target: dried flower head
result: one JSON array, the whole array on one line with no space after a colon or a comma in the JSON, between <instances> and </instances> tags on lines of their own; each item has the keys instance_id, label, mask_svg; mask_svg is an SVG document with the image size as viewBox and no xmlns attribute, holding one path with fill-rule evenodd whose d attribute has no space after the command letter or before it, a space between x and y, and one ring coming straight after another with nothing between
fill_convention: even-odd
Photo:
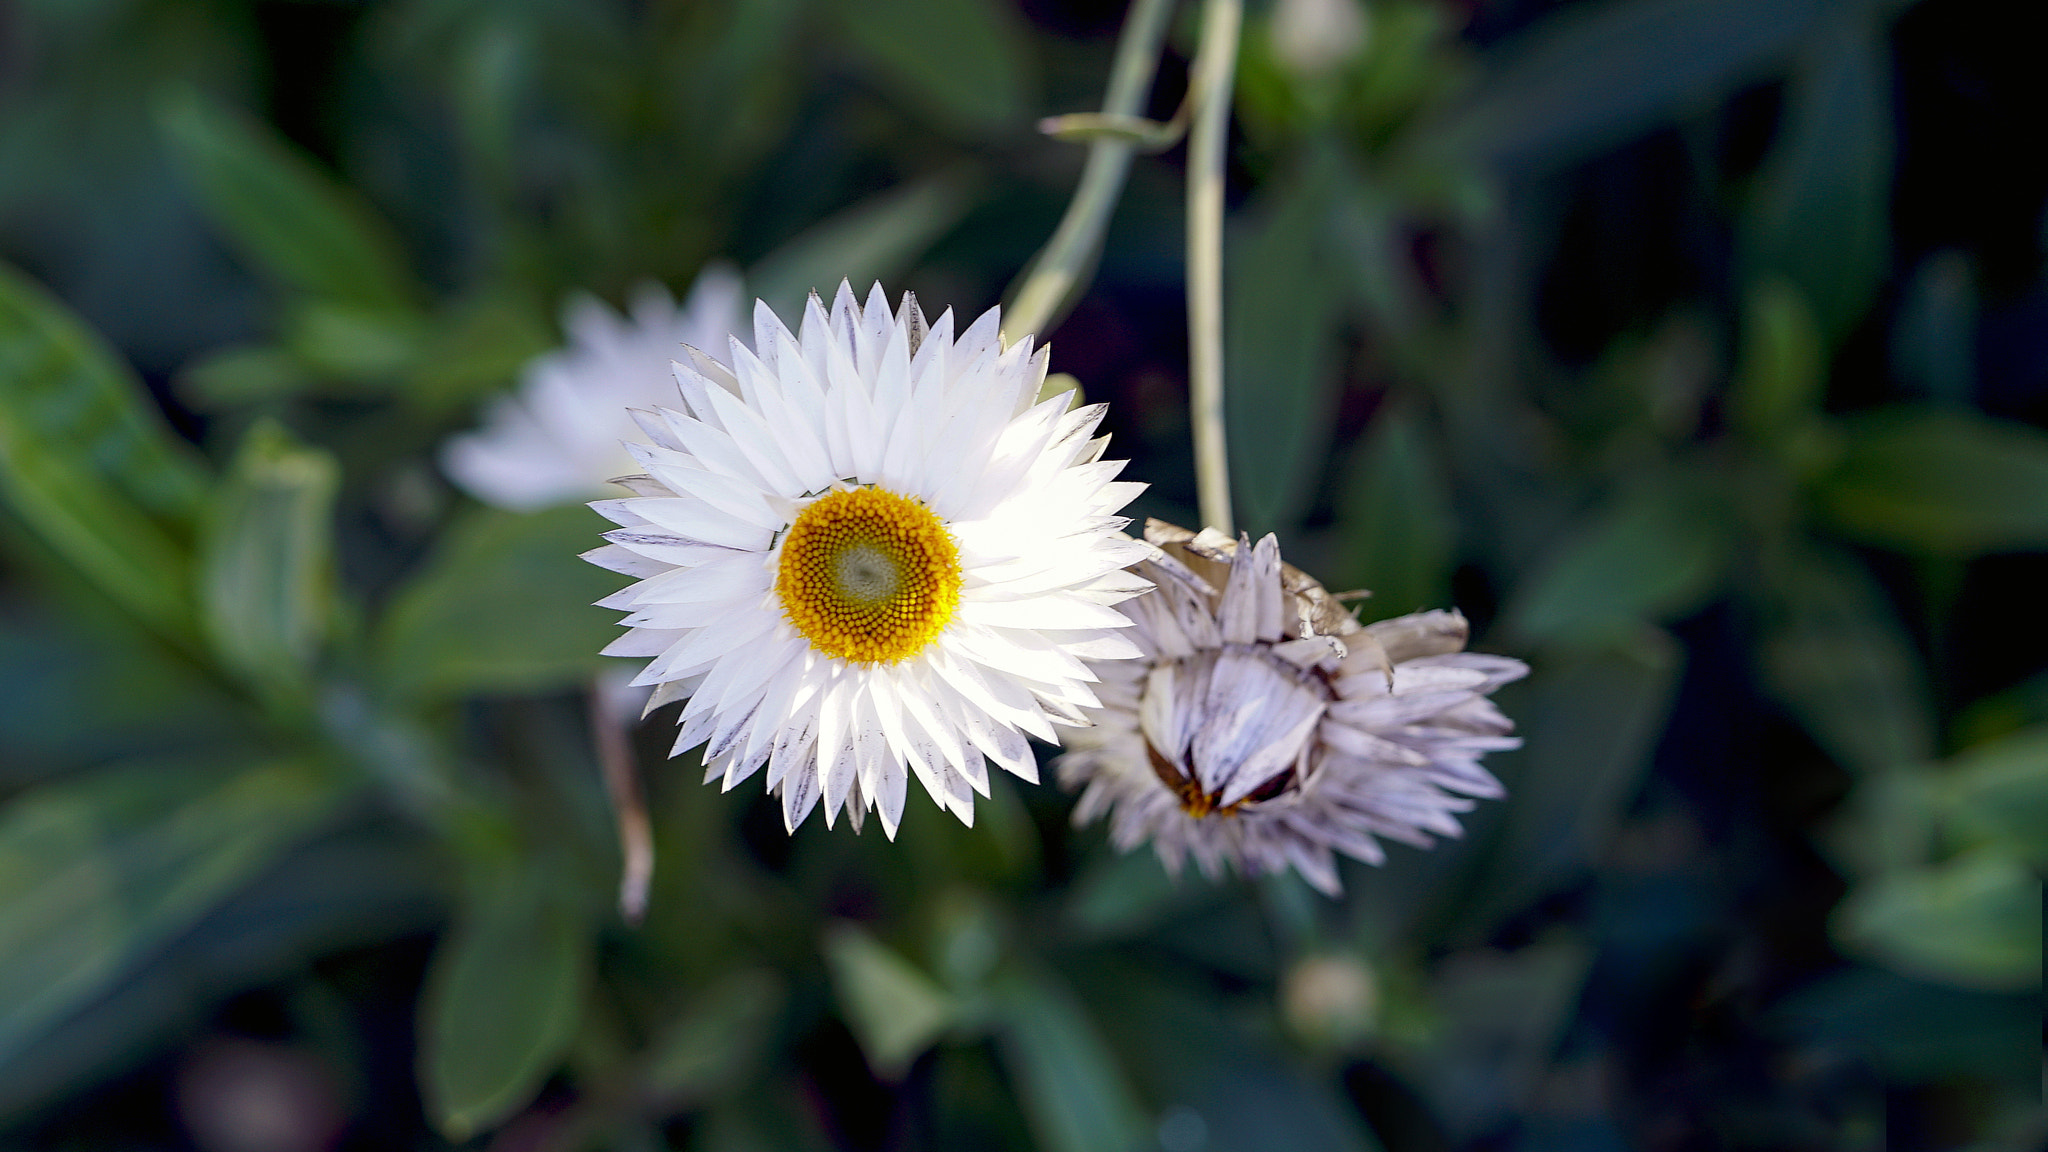
<instances>
[{"instance_id":1,"label":"dried flower head","mask_svg":"<svg viewBox=\"0 0 2048 1152\"><path fill-rule=\"evenodd\" d=\"M1108 815L1113 843L1125 852L1149 840L1170 872L1189 856L1213 879L1227 864L1250 876L1294 868L1325 894L1341 891L1333 851L1375 864L1384 858L1376 837L1425 847L1462 831L1454 815L1505 790L1478 762L1482 754L1519 746L1511 725L1486 695L1528 671L1517 659L1462 651L1468 628L1457 612L1425 612L1362 626L1316 580L1281 561L1276 538L1230 540L1211 529L1199 534L1150 520L1145 537L1159 552L1133 569L1157 589L1124 605L1143 659L1094 666L1102 706L1088 714L1097 726L1074 734L1056 769L1063 787L1084 790L1074 815L1078 824Z\"/></svg>"}]
</instances>

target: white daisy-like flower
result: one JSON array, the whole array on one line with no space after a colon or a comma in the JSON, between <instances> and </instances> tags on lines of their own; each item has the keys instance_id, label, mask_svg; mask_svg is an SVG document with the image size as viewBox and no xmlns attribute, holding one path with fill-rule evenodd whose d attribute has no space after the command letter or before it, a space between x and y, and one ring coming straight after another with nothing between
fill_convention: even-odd
<instances>
[{"instance_id":1,"label":"white daisy-like flower","mask_svg":"<svg viewBox=\"0 0 2048 1152\"><path fill-rule=\"evenodd\" d=\"M1250 876L1296 868L1316 888L1333 896L1341 892L1333 851L1376 865L1384 859L1376 836L1424 847L1462 831L1454 815L1505 790L1478 762L1484 752L1518 747L1511 724L1486 696L1528 672L1525 664L1507 657L1463 652L1468 627L1457 612L1425 612L1362 626L1314 579L1282 562L1272 534L1256 544L1149 521L1145 537L1161 551L1135 568L1158 588L1125 606L1144 659L1095 665L1101 706L1057 763L1058 780L1069 790L1085 789L1073 816L1078 825L1109 815L1112 841L1123 852L1149 841L1175 875L1188 856L1213 880L1229 865Z\"/></svg>"},{"instance_id":2,"label":"white daisy-like flower","mask_svg":"<svg viewBox=\"0 0 2048 1152\"><path fill-rule=\"evenodd\" d=\"M744 292L736 272L716 264L701 272L682 308L661 285L647 284L636 290L629 316L621 316L596 298L583 296L566 307L563 320L570 343L529 362L518 387L492 404L478 429L449 439L440 457L445 474L483 503L514 511L529 511L591 500L613 493L612 478L641 469L623 445L641 434L628 411L671 401L676 390L669 366L689 344L725 362L728 337L740 327Z\"/></svg>"},{"instance_id":3,"label":"white daisy-like flower","mask_svg":"<svg viewBox=\"0 0 2048 1152\"><path fill-rule=\"evenodd\" d=\"M828 826L842 808L856 825L873 808L893 838L912 773L939 804L971 824L974 793L987 794L987 761L1031 781L1037 773L1027 734L1057 743L1054 725L1083 726L1099 664L1139 654L1121 632L1131 621L1112 606L1150 587L1126 568L1151 550L1120 532L1128 521L1116 514L1143 486L1114 480L1123 464L1100 460L1107 439L1092 438L1104 407L1069 410L1065 394L1034 405L1047 363L1028 338L1005 348L993 309L955 339L950 310L929 326L910 295L893 316L878 284L862 306L844 283L829 313L813 295L797 336L757 302L753 350L734 339L730 370L702 355L674 368L684 405L634 413L652 446L631 445L643 474L621 480L636 496L592 504L620 526L588 559L640 580L601 604L626 611L629 631L605 652L652 659L635 682L657 686L649 707L685 698L675 752L705 744L706 777L729 789L763 767L791 832L822 799Z\"/></svg>"}]
</instances>

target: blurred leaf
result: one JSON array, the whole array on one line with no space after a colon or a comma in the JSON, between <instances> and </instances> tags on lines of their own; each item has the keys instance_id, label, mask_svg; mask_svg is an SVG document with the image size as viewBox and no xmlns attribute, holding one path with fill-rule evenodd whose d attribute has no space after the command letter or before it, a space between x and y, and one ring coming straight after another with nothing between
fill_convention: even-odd
<instances>
[{"instance_id":1,"label":"blurred leaf","mask_svg":"<svg viewBox=\"0 0 2048 1152\"><path fill-rule=\"evenodd\" d=\"M1101 852L1091 865L1082 869L1069 887L1066 916L1083 937L1125 938L1140 934L1203 894L1202 889L1191 883L1178 883L1168 875L1153 851L1143 850L1124 853Z\"/></svg>"},{"instance_id":2,"label":"blurred leaf","mask_svg":"<svg viewBox=\"0 0 2048 1152\"><path fill-rule=\"evenodd\" d=\"M1503 825L1489 849L1489 869L1477 885L1477 895L1462 910L1460 935L1489 936L1498 917L1516 912L1598 860L1635 795L1672 703L1684 664L1681 648L1662 630L1644 628L1631 635L1616 635L1598 647L1563 650L1540 663L1527 685L1510 685L1502 709L1519 720L1525 748L1491 763L1510 793L1497 818Z\"/></svg>"},{"instance_id":3,"label":"blurred leaf","mask_svg":"<svg viewBox=\"0 0 2048 1152\"><path fill-rule=\"evenodd\" d=\"M1829 21L1794 72L1782 136L1764 176L1749 244L1751 265L1785 275L1803 288L1823 332L1837 340L1852 328L1869 304L1888 264L1893 125L1889 97L1893 81L1883 31L1868 13L1851 10L1840 19Z\"/></svg>"},{"instance_id":4,"label":"blurred leaf","mask_svg":"<svg viewBox=\"0 0 2048 1152\"><path fill-rule=\"evenodd\" d=\"M1967 405L1976 386L1979 307L1976 264L1970 253L1946 247L1928 254L1913 272L1903 291L1889 333L1890 366L1894 375L1912 391L1936 403Z\"/></svg>"},{"instance_id":5,"label":"blurred leaf","mask_svg":"<svg viewBox=\"0 0 2048 1152\"><path fill-rule=\"evenodd\" d=\"M255 405L296 394L313 382L301 360L274 347L235 346L221 350L185 366L178 375L177 388L180 398L197 408L219 410Z\"/></svg>"},{"instance_id":6,"label":"blurred leaf","mask_svg":"<svg viewBox=\"0 0 2048 1152\"><path fill-rule=\"evenodd\" d=\"M1993 420L1957 409L1898 406L1850 419L1840 465L1821 481L1818 495L1822 508L1843 531L1859 539L1915 552L1962 556L1993 551L2048 548L2048 433L2020 424Z\"/></svg>"},{"instance_id":7,"label":"blurred leaf","mask_svg":"<svg viewBox=\"0 0 2048 1152\"><path fill-rule=\"evenodd\" d=\"M467 304L443 319L426 341L412 369L406 398L425 410L437 413L457 409L516 378L531 358L556 346L555 330L543 313L516 298L488 298Z\"/></svg>"},{"instance_id":8,"label":"blurred leaf","mask_svg":"<svg viewBox=\"0 0 2048 1152\"><path fill-rule=\"evenodd\" d=\"M1888 598L1858 562L1840 553L1800 547L1765 564L1765 623L1758 651L1767 684L1827 752L1845 766L1867 772L1923 762L1932 754L1933 715L1918 658Z\"/></svg>"},{"instance_id":9,"label":"blurred leaf","mask_svg":"<svg viewBox=\"0 0 2048 1152\"><path fill-rule=\"evenodd\" d=\"M1342 538L1344 587L1360 587L1373 591L1363 613L1368 618L1386 618L1445 604L1452 565L1456 521L1439 462L1426 430L1406 406L1388 405L1377 414L1358 451L1347 499L1341 502L1338 532Z\"/></svg>"},{"instance_id":10,"label":"blurred leaf","mask_svg":"<svg viewBox=\"0 0 2048 1152\"><path fill-rule=\"evenodd\" d=\"M1594 962L1593 949L1577 938L1561 935L1511 951L1477 949L1452 954L1441 963L1430 990L1430 1002L1439 1025L1410 1060L1421 1072L1421 1085L1458 1138L1472 1139L1511 1116L1536 1091L1572 1018Z\"/></svg>"},{"instance_id":11,"label":"blurred leaf","mask_svg":"<svg viewBox=\"0 0 2048 1152\"><path fill-rule=\"evenodd\" d=\"M823 946L846 1023L853 1032L876 1075L892 1079L900 1078L911 1062L954 1022L958 1005L931 977L855 925L839 921L828 930Z\"/></svg>"},{"instance_id":12,"label":"blurred leaf","mask_svg":"<svg viewBox=\"0 0 2048 1152\"><path fill-rule=\"evenodd\" d=\"M1171 977L1152 969L1097 988L1102 1021L1141 1087L1159 1103L1158 1146L1201 1149L1205 1152L1375 1152L1380 1147L1326 1066L1293 1058L1263 1026L1267 1008L1263 991L1248 1004L1234 1003L1214 988L1184 989ZM1133 1150L1155 1146L1149 1141L1121 1146Z\"/></svg>"},{"instance_id":13,"label":"blurred leaf","mask_svg":"<svg viewBox=\"0 0 2048 1152\"><path fill-rule=\"evenodd\" d=\"M692 1006L655 1039L641 1082L644 1091L655 1100L679 1103L695 1102L737 1084L765 1046L788 994L784 981L772 971L753 969L732 973L694 994Z\"/></svg>"},{"instance_id":14,"label":"blurred leaf","mask_svg":"<svg viewBox=\"0 0 2048 1152\"><path fill-rule=\"evenodd\" d=\"M1744 299L1741 362L1730 401L1735 418L1749 436L1763 442L1781 440L1820 415L1826 384L1827 352L1810 306L1796 285L1776 277L1767 277L1751 285Z\"/></svg>"},{"instance_id":15,"label":"blurred leaf","mask_svg":"<svg viewBox=\"0 0 2048 1152\"><path fill-rule=\"evenodd\" d=\"M271 862L281 850L334 810L347 791L343 782L300 761L280 761L230 772L175 763L153 763L106 770L38 788L13 800L0 818L0 1059L66 1017Z\"/></svg>"},{"instance_id":16,"label":"blurred leaf","mask_svg":"<svg viewBox=\"0 0 2048 1152\"><path fill-rule=\"evenodd\" d=\"M1031 1128L1042 1152L1128 1152L1139 1147L1147 1129L1146 1114L1132 1094L1126 1076L1079 1004L1048 977L1033 973L1012 975L1000 988L998 1009L1000 1049Z\"/></svg>"},{"instance_id":17,"label":"blurred leaf","mask_svg":"<svg viewBox=\"0 0 2048 1152\"><path fill-rule=\"evenodd\" d=\"M420 358L430 333L427 322L417 314L379 306L366 306L356 302L316 298L293 302L286 313L283 338L288 349L309 369L320 376L355 384L389 382Z\"/></svg>"},{"instance_id":18,"label":"blurred leaf","mask_svg":"<svg viewBox=\"0 0 2048 1152\"><path fill-rule=\"evenodd\" d=\"M183 638L191 633L190 565L184 542L201 505L206 482L202 468L166 426L128 370L61 305L12 270L0 266L0 487L18 515L107 594L166 635Z\"/></svg>"},{"instance_id":19,"label":"blurred leaf","mask_svg":"<svg viewBox=\"0 0 2048 1152\"><path fill-rule=\"evenodd\" d=\"M438 862L418 835L388 820L374 830L356 828L296 847L212 908L49 1031L0 1059L0 1124L144 1062L201 1030L219 1009L222 990L289 981L306 972L306 959L430 931L442 917L434 871Z\"/></svg>"},{"instance_id":20,"label":"blurred leaf","mask_svg":"<svg viewBox=\"0 0 2048 1152\"><path fill-rule=\"evenodd\" d=\"M1843 944L1910 975L1985 990L2019 990L2037 985L2041 978L2041 881L2017 860L1998 851L1980 850L1927 869L1890 872L1856 886L1834 913L1833 928Z\"/></svg>"},{"instance_id":21,"label":"blurred leaf","mask_svg":"<svg viewBox=\"0 0 2048 1152\"><path fill-rule=\"evenodd\" d=\"M1226 266L1226 409L1234 490L1243 503L1242 519L1254 534L1293 527L1314 490L1328 447L1337 383L1336 326L1344 312L1340 280L1328 262L1329 181L1317 169L1271 181L1269 199L1253 208L1234 236Z\"/></svg>"},{"instance_id":22,"label":"blurred leaf","mask_svg":"<svg viewBox=\"0 0 2048 1152\"><path fill-rule=\"evenodd\" d=\"M1719 583L1729 556L1729 535L1717 507L1681 474L1634 477L1610 504L1589 516L1537 565L1504 615L1511 634L1552 643L1593 642L1605 635L1633 630L1642 623L1674 619L1698 607Z\"/></svg>"},{"instance_id":23,"label":"blurred leaf","mask_svg":"<svg viewBox=\"0 0 2048 1152\"><path fill-rule=\"evenodd\" d=\"M1802 987L1770 1009L1768 1019L1786 1024L1791 1032L1867 1053L1888 1078L1917 1083L1963 1074L2015 1080L2037 1086L2040 1051L2039 1001L2036 995L1995 995L1913 980L1888 971L1860 966L1840 969Z\"/></svg>"},{"instance_id":24,"label":"blurred leaf","mask_svg":"<svg viewBox=\"0 0 2048 1152\"><path fill-rule=\"evenodd\" d=\"M286 286L332 302L403 311L418 295L396 241L371 209L349 190L332 179L267 126L188 88L163 97L158 112L166 137L214 221L246 258Z\"/></svg>"},{"instance_id":25,"label":"blurred leaf","mask_svg":"<svg viewBox=\"0 0 2048 1152\"><path fill-rule=\"evenodd\" d=\"M1826 0L1607 0L1603 3L1566 6L1499 51L1500 63L1465 102L1411 130L1426 147L1445 145L1489 161L1515 167L1558 168L1766 76L1795 52L1818 16L1835 6Z\"/></svg>"},{"instance_id":26,"label":"blurred leaf","mask_svg":"<svg viewBox=\"0 0 2048 1152\"><path fill-rule=\"evenodd\" d=\"M569 506L528 515L478 509L451 527L422 571L396 595L375 638L379 665L387 681L405 690L424 693L539 691L579 682L607 662L597 653L617 634L612 613L589 606L623 586L622 578L581 561L579 554L599 545L607 524L585 507Z\"/></svg>"},{"instance_id":27,"label":"blurred leaf","mask_svg":"<svg viewBox=\"0 0 2048 1152\"><path fill-rule=\"evenodd\" d=\"M746 274L745 282L784 319L792 324L802 315L806 295L815 290L828 301L842 279L850 281L863 295L869 283L897 276L963 217L975 192L974 181L957 171L929 177L875 196L834 214L771 252Z\"/></svg>"},{"instance_id":28,"label":"blurred leaf","mask_svg":"<svg viewBox=\"0 0 2048 1152\"><path fill-rule=\"evenodd\" d=\"M2041 867L2048 867L2048 726L2038 726L1971 749L1951 761L1934 786L1965 830L1993 840L2007 851Z\"/></svg>"},{"instance_id":29,"label":"blurred leaf","mask_svg":"<svg viewBox=\"0 0 2048 1152\"><path fill-rule=\"evenodd\" d=\"M475 880L452 929L435 951L419 1008L419 1083L428 1114L448 1138L459 1141L498 1123L527 1102L559 1060L580 1019L590 958L585 926L555 893L553 881L532 864L501 869Z\"/></svg>"},{"instance_id":30,"label":"blurred leaf","mask_svg":"<svg viewBox=\"0 0 2048 1152\"><path fill-rule=\"evenodd\" d=\"M339 480L338 467L327 453L296 444L280 426L264 420L247 433L221 489L201 543L203 619L215 650L225 663L267 693L303 687L333 614L333 503Z\"/></svg>"},{"instance_id":31,"label":"blurred leaf","mask_svg":"<svg viewBox=\"0 0 2048 1152\"><path fill-rule=\"evenodd\" d=\"M1023 50L1030 40L1007 4L986 0L835 0L839 28L847 43L864 56L909 108L943 126L973 134L1015 132L1024 127L1033 99L1030 61Z\"/></svg>"}]
</instances>

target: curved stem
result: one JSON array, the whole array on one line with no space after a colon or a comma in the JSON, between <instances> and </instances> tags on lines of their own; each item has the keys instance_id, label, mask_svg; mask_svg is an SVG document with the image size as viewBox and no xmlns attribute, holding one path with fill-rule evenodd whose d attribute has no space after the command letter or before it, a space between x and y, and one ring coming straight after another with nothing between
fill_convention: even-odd
<instances>
[{"instance_id":1,"label":"curved stem","mask_svg":"<svg viewBox=\"0 0 2048 1152\"><path fill-rule=\"evenodd\" d=\"M1191 406L1200 515L1204 524L1231 535L1234 531L1229 485L1223 404L1222 232L1228 128L1242 11L1241 0L1205 0L1201 40L1190 83L1198 97L1191 130L1187 195L1187 274Z\"/></svg>"},{"instance_id":2,"label":"curved stem","mask_svg":"<svg viewBox=\"0 0 2048 1152\"><path fill-rule=\"evenodd\" d=\"M1007 333L1042 335L1063 314L1098 255L1108 219L1119 198L1130 164L1135 141L1117 138L1099 138L1090 143L1088 157L1071 202L1054 233L1013 286L1004 316ZM1110 117L1134 118L1140 114L1155 72L1172 0L1133 0L1118 45L1101 114Z\"/></svg>"}]
</instances>

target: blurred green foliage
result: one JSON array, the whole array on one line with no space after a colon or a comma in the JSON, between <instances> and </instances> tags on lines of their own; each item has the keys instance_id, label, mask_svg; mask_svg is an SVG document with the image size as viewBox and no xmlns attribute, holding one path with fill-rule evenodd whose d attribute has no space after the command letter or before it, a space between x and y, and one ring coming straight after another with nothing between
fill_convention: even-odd
<instances>
[{"instance_id":1,"label":"blurred green foliage","mask_svg":"<svg viewBox=\"0 0 2048 1152\"><path fill-rule=\"evenodd\" d=\"M1536 672L1502 697L1529 745L1493 762L1511 790L1455 844L1347 872L1348 898L1325 904L1291 880L1170 883L1150 856L1118 857L1049 789L998 781L973 830L916 809L895 844L811 825L791 841L754 795L701 789L658 718L640 733L660 856L648 921L628 929L610 904L618 861L582 699L613 623L591 607L617 580L576 560L602 526L580 507L520 516L469 505L433 471L433 448L555 341L559 301L732 260L785 317L812 286L879 277L971 314L996 298L1058 217L1080 150L1033 135L1036 117L1095 105L1119 14L1113 6L992 0L716 0L700 3L29 0L0 15L0 738L0 1117L18 1148L212 1147L207 1109L280 1099L302 1126L260 1147L1034 1148L1060 1152L1284 1148L2037 1146L2041 869L2048 866L2048 687L2035 632L2048 528L2042 181L2026 168L2021 233L1975 230L1973 201L1908 199L1944 91L1923 56L1991 71L2010 28L1960 0L1596 0L1559 4L1320 0L1252 5L1241 62L1226 308L1231 447L1243 517L1334 588L1372 587L1369 616L1456 603ZM1054 335L1054 362L1104 400L1153 513L1191 520L1179 382L1177 153L1140 161L1090 295ZM311 1065L311 1080L204 1078L221 1036L254 1038L270 1071ZM1279 27L1336 5L1359 19L1308 56ZM2003 314L2035 317L2030 355L1989 358Z\"/></svg>"}]
</instances>

